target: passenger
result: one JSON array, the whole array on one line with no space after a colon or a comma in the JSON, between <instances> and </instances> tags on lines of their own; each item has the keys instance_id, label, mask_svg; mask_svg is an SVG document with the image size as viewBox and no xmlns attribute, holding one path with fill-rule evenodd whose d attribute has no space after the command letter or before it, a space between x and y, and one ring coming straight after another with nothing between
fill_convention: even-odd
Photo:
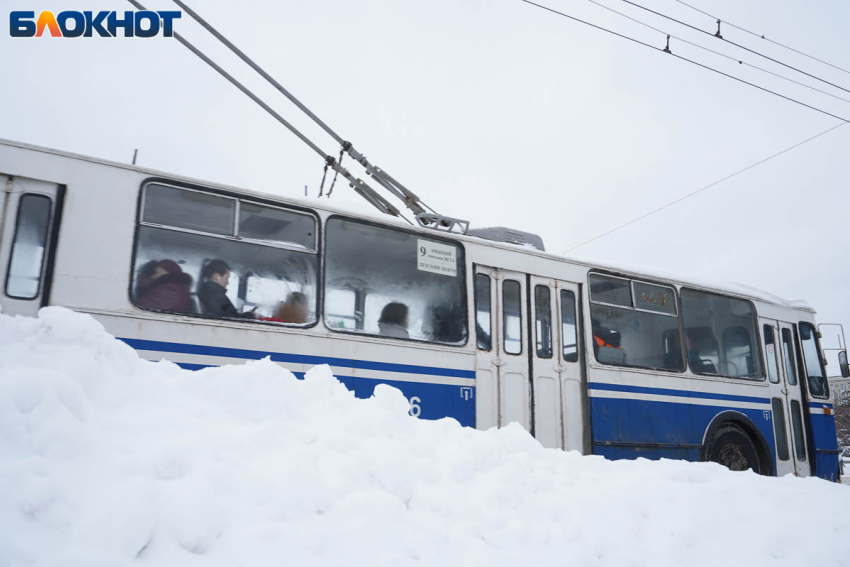
<instances>
[{"instance_id":1,"label":"passenger","mask_svg":"<svg viewBox=\"0 0 850 567\"><path fill-rule=\"evenodd\" d=\"M397 302L390 302L382 310L378 323L380 335L397 338L409 338L408 328L408 308L405 304Z\"/></svg>"},{"instance_id":2,"label":"passenger","mask_svg":"<svg viewBox=\"0 0 850 567\"><path fill-rule=\"evenodd\" d=\"M226 295L226 289L228 285L231 271L227 263L219 259L214 259L207 262L201 270L201 281L198 287L197 295L202 309L202 313L218 317L255 318L254 312L239 313L230 300Z\"/></svg>"},{"instance_id":3,"label":"passenger","mask_svg":"<svg viewBox=\"0 0 850 567\"><path fill-rule=\"evenodd\" d=\"M136 302L147 290L151 284L159 261L155 260L152 260L147 262L138 269L136 283L133 298Z\"/></svg>"},{"instance_id":4,"label":"passenger","mask_svg":"<svg viewBox=\"0 0 850 567\"><path fill-rule=\"evenodd\" d=\"M611 328L602 326L597 319L592 318L592 331L594 342L594 349L596 350L600 347L605 347L610 348L621 349L621 335L618 330Z\"/></svg>"},{"instance_id":5,"label":"passenger","mask_svg":"<svg viewBox=\"0 0 850 567\"><path fill-rule=\"evenodd\" d=\"M308 322L309 312L308 298L304 293L298 292L292 292L288 294L285 302L281 303L275 311L271 320L287 323L303 324Z\"/></svg>"},{"instance_id":6,"label":"passenger","mask_svg":"<svg viewBox=\"0 0 850 567\"><path fill-rule=\"evenodd\" d=\"M140 269L137 284L137 293L136 304L141 307L165 311L186 312L191 312L191 293L192 277L184 272L176 262L167 259L165 260L148 262Z\"/></svg>"}]
</instances>

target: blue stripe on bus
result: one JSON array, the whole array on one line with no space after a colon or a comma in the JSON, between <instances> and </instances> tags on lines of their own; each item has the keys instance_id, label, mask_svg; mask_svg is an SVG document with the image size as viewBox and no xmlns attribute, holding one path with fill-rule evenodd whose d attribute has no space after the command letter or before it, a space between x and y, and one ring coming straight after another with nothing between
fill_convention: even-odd
<instances>
[{"instance_id":1,"label":"blue stripe on bus","mask_svg":"<svg viewBox=\"0 0 850 567\"><path fill-rule=\"evenodd\" d=\"M809 402L808 405L811 408L827 408L831 409L833 408L832 404L827 403L815 402Z\"/></svg>"},{"instance_id":2,"label":"blue stripe on bus","mask_svg":"<svg viewBox=\"0 0 850 567\"><path fill-rule=\"evenodd\" d=\"M475 427L475 389L470 386L461 386L415 382L407 382L365 377L337 376L336 378L359 398L370 398L379 384L386 384L398 389L409 400L417 402L418 416L423 419L434 420L448 417L456 419L462 426ZM214 367L210 365L187 363L175 363L182 368L189 370L197 370ZM299 379L303 379L306 374L302 372L292 372Z\"/></svg>"},{"instance_id":3,"label":"blue stripe on bus","mask_svg":"<svg viewBox=\"0 0 850 567\"><path fill-rule=\"evenodd\" d=\"M770 403L769 398L764 398L693 391L643 387L615 384L594 382L590 382L588 386L591 389L599 390L649 394L683 397L743 402L766 404Z\"/></svg>"},{"instance_id":4,"label":"blue stripe on bus","mask_svg":"<svg viewBox=\"0 0 850 567\"><path fill-rule=\"evenodd\" d=\"M272 361L285 363L314 365L327 364L333 366L380 371L475 379L475 372L466 370L391 363L298 354L283 353L179 343L175 343L140 339L118 338L136 350L154 351L255 360L270 357Z\"/></svg>"}]
</instances>

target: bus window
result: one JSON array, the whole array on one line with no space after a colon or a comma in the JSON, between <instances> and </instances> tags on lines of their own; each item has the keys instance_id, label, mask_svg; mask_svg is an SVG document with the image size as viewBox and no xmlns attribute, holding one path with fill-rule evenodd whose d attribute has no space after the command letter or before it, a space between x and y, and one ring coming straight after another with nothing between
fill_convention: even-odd
<instances>
[{"instance_id":1,"label":"bus window","mask_svg":"<svg viewBox=\"0 0 850 567\"><path fill-rule=\"evenodd\" d=\"M577 334L575 300L575 296L573 292L568 290L560 290L561 308L563 357L566 362L578 362Z\"/></svg>"},{"instance_id":2,"label":"bus window","mask_svg":"<svg viewBox=\"0 0 850 567\"><path fill-rule=\"evenodd\" d=\"M755 335L750 333L745 327L736 326L725 329L723 335L723 343L725 351L725 364L728 370L735 372L735 376L745 375L746 376L752 376L757 353L752 340Z\"/></svg>"},{"instance_id":3,"label":"bus window","mask_svg":"<svg viewBox=\"0 0 850 567\"><path fill-rule=\"evenodd\" d=\"M409 339L455 345L465 344L467 335L465 288L465 268L463 250L458 244L432 235L422 235L332 216L327 222L325 252L325 297L333 299L333 303L326 303L324 318L329 329L402 339Z\"/></svg>"},{"instance_id":4,"label":"bus window","mask_svg":"<svg viewBox=\"0 0 850 567\"><path fill-rule=\"evenodd\" d=\"M294 247L301 247L308 251L316 249L315 236L315 221L313 217L301 213L246 203L240 205L239 236L243 239L247 239L284 244Z\"/></svg>"},{"instance_id":5,"label":"bus window","mask_svg":"<svg viewBox=\"0 0 850 567\"><path fill-rule=\"evenodd\" d=\"M809 389L810 394L814 397L824 399L829 397L829 392L828 385L823 368L814 327L809 323L805 322L801 322L799 328L800 336Z\"/></svg>"},{"instance_id":6,"label":"bus window","mask_svg":"<svg viewBox=\"0 0 850 567\"><path fill-rule=\"evenodd\" d=\"M771 325L763 325L763 330L765 349L765 354L767 362L767 369L770 382L775 383L779 383L779 378L778 371L775 335L775 329Z\"/></svg>"},{"instance_id":7,"label":"bus window","mask_svg":"<svg viewBox=\"0 0 850 567\"><path fill-rule=\"evenodd\" d=\"M771 402L773 413L774 427L777 453L779 460L787 461L790 457L788 448L783 401L777 398L773 398Z\"/></svg>"},{"instance_id":8,"label":"bus window","mask_svg":"<svg viewBox=\"0 0 850 567\"><path fill-rule=\"evenodd\" d=\"M477 344L478 350L490 351L492 347L491 282L489 275L478 273L475 278L476 327Z\"/></svg>"},{"instance_id":9,"label":"bus window","mask_svg":"<svg viewBox=\"0 0 850 567\"><path fill-rule=\"evenodd\" d=\"M536 344L537 357L545 359L552 358L553 353L552 344L552 331L550 291L548 287L543 285L535 285L535 292L536 330L537 337Z\"/></svg>"},{"instance_id":10,"label":"bus window","mask_svg":"<svg viewBox=\"0 0 850 567\"><path fill-rule=\"evenodd\" d=\"M782 328L782 339L785 369L787 380L789 385L797 385L797 377L796 368L794 363L793 352L794 354L792 335L790 329L786 328Z\"/></svg>"},{"instance_id":11,"label":"bus window","mask_svg":"<svg viewBox=\"0 0 850 567\"><path fill-rule=\"evenodd\" d=\"M17 219L5 286L6 293L9 297L27 300L37 298L39 291L47 242L52 204L50 198L43 195L25 194L19 200Z\"/></svg>"},{"instance_id":12,"label":"bus window","mask_svg":"<svg viewBox=\"0 0 850 567\"><path fill-rule=\"evenodd\" d=\"M591 273L589 277L591 325L594 355L600 363L622 366L677 371L685 370L681 350L681 340L675 298L675 292L673 288Z\"/></svg>"},{"instance_id":13,"label":"bus window","mask_svg":"<svg viewBox=\"0 0 850 567\"><path fill-rule=\"evenodd\" d=\"M590 274L589 279L591 294L591 299L596 302L627 307L632 307L631 287L628 279L599 275L601 274Z\"/></svg>"},{"instance_id":14,"label":"bus window","mask_svg":"<svg viewBox=\"0 0 850 567\"><path fill-rule=\"evenodd\" d=\"M791 412L792 424L795 446L796 455L798 460L802 461L806 461L806 453L802 420L801 407L799 401L795 400L791 400Z\"/></svg>"},{"instance_id":15,"label":"bus window","mask_svg":"<svg viewBox=\"0 0 850 567\"><path fill-rule=\"evenodd\" d=\"M681 294L682 308L687 340L687 357L691 371L697 374L719 375L736 378L760 379L764 376L761 365L760 355L756 347L758 338L754 309L748 301L690 289L682 289Z\"/></svg>"},{"instance_id":16,"label":"bus window","mask_svg":"<svg viewBox=\"0 0 850 567\"><path fill-rule=\"evenodd\" d=\"M131 294L134 303L141 308L159 311L302 325L309 325L316 321L318 257L315 247L317 220L312 215L154 183L144 187L142 216L136 242L135 282Z\"/></svg>"},{"instance_id":17,"label":"bus window","mask_svg":"<svg viewBox=\"0 0 850 567\"><path fill-rule=\"evenodd\" d=\"M522 350L521 298L521 286L519 282L512 280L505 280L503 284L503 296L502 300L503 314L503 335L504 339L503 346L506 353L516 355L521 354Z\"/></svg>"},{"instance_id":18,"label":"bus window","mask_svg":"<svg viewBox=\"0 0 850 567\"><path fill-rule=\"evenodd\" d=\"M236 199L222 196L157 184L149 184L145 187L142 219L143 223L181 228L215 234L233 236L235 219Z\"/></svg>"},{"instance_id":19,"label":"bus window","mask_svg":"<svg viewBox=\"0 0 850 567\"><path fill-rule=\"evenodd\" d=\"M345 289L332 289L325 295L324 304L325 317L327 321L332 322L333 327L339 329L352 330L356 328L357 319L356 316L356 295L353 290Z\"/></svg>"}]
</instances>

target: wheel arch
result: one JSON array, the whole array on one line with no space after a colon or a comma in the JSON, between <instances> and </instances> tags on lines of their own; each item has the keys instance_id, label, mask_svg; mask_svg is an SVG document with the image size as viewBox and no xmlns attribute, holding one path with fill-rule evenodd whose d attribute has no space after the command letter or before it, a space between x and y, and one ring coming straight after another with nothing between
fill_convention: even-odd
<instances>
[{"instance_id":1,"label":"wheel arch","mask_svg":"<svg viewBox=\"0 0 850 567\"><path fill-rule=\"evenodd\" d=\"M772 452L765 436L750 418L741 412L730 410L726 410L716 415L709 424L704 433L700 455L700 461L705 462L708 456L710 442L721 427L731 423L742 429L750 438L754 444L760 461L767 465L767 469L761 473L772 477L776 475L775 464Z\"/></svg>"}]
</instances>

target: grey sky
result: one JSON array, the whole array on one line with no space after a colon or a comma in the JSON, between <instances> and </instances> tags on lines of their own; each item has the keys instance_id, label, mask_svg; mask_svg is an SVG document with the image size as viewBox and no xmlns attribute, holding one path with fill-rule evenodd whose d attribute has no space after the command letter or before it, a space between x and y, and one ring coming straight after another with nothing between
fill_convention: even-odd
<instances>
[{"instance_id":1,"label":"grey sky","mask_svg":"<svg viewBox=\"0 0 850 567\"><path fill-rule=\"evenodd\" d=\"M238 2L191 0L189 4L256 60L346 139L442 213L470 219L475 226L505 225L541 233L549 251L560 252L837 124L836 120L659 53L514 0L401 2L389 1ZM85 39L12 39L0 33L0 68L5 86L0 95L0 137L127 162L137 147L144 166L294 197L302 196L305 183L314 197L321 177L322 160L240 93L173 40ZM609 263L624 262L745 283L790 298L805 298L818 310L820 322L850 322L845 282L850 278L844 221L850 202L846 185L850 168L850 126L845 126L807 145L636 224L571 253ZM841 1L693 0L693 4L728 20L850 69L850 4ZM339 151L334 142L185 16L175 28L214 57L332 154ZM850 104L799 87L674 41L673 51L850 119ZM616 0L598 0L664 30L850 99L850 94L816 82ZM548 0L539 2L662 47L665 38L582 0ZM725 26L723 35L850 88L850 76ZM92 0L82 5L63 0L49 4L15 0L8 9L128 9L118 0ZM671 0L642 0L645 5L713 31L713 21ZM344 184L335 193L338 204L358 199ZM151 9L177 9L167 0L145 0Z\"/></svg>"}]
</instances>

